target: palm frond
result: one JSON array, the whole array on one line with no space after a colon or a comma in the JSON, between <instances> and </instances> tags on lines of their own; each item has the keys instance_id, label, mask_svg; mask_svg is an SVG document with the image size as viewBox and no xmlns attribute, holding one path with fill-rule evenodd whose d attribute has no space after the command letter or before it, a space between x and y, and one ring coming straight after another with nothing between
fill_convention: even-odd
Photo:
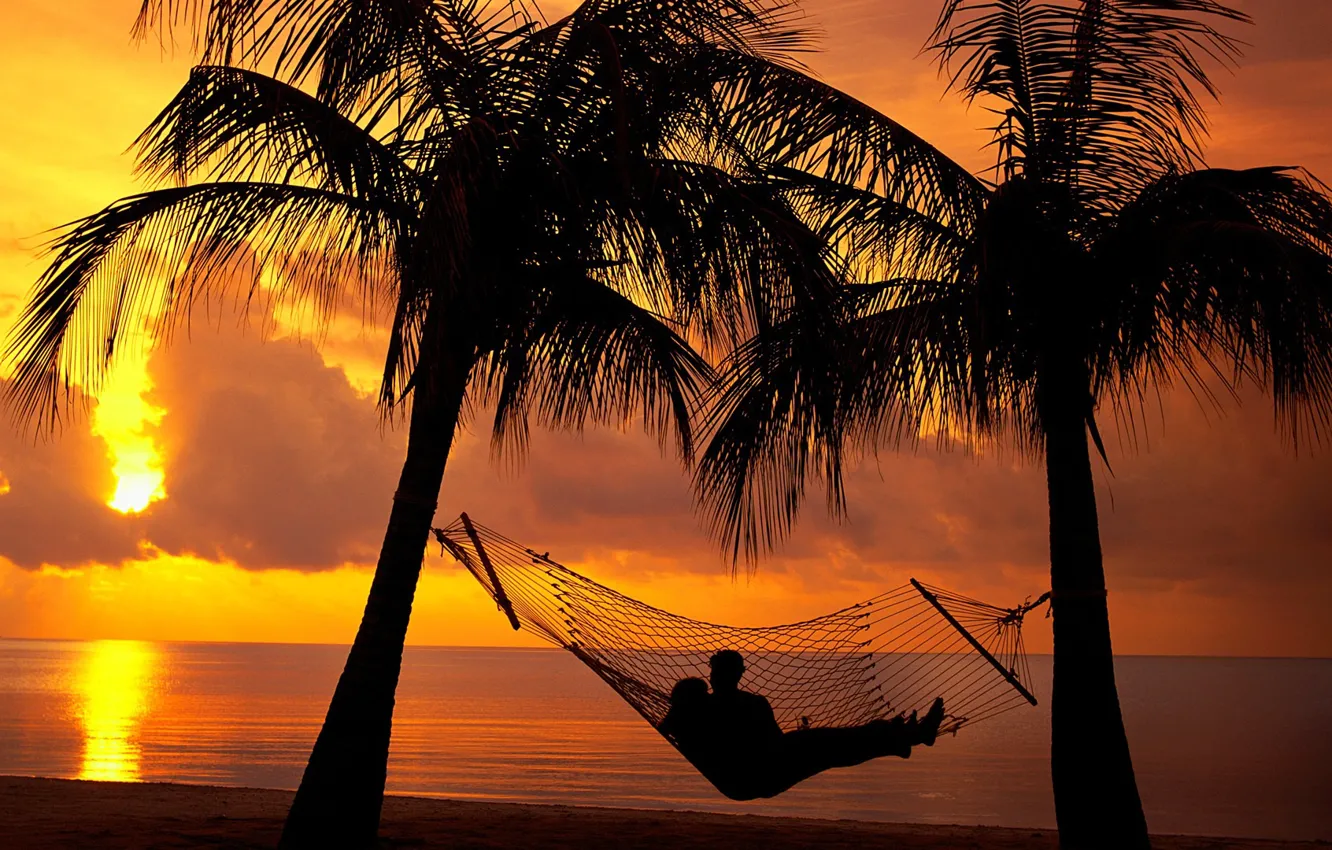
<instances>
[{"instance_id":1,"label":"palm frond","mask_svg":"<svg viewBox=\"0 0 1332 850\"><path fill-rule=\"evenodd\" d=\"M163 40L172 40L179 29L187 29L193 46L202 53L205 61L229 64L251 44L259 33L260 22L266 7L272 5L266 0L143 0L133 30L136 37L143 38L156 31ZM295 5L302 5L312 10L320 4L320 0L296 0Z\"/></svg>"},{"instance_id":2,"label":"palm frond","mask_svg":"<svg viewBox=\"0 0 1332 850\"><path fill-rule=\"evenodd\" d=\"M750 330L770 323L809 287L820 288L829 284L823 273L827 248L791 208L777 188L762 180L738 179L716 168L677 161L659 161L652 185L641 188L641 220L651 233L665 276L672 281L681 317L712 346L732 346Z\"/></svg>"},{"instance_id":3,"label":"palm frond","mask_svg":"<svg viewBox=\"0 0 1332 850\"><path fill-rule=\"evenodd\" d=\"M258 43L257 53L274 58L275 73L298 83L314 80L318 98L371 127L396 112L398 135L406 137L439 121L454 125L468 116L483 115L507 95L499 78L505 70L497 47L525 27L529 17L522 3L490 3L473 0L378 0L347 4L330 4L328 14L313 17L297 7L278 19L267 40Z\"/></svg>"},{"instance_id":4,"label":"palm frond","mask_svg":"<svg viewBox=\"0 0 1332 850\"><path fill-rule=\"evenodd\" d=\"M532 18L524 3L487 3L474 0L382 0L336 3L316 0L143 0L135 31L140 37L155 30L168 39L179 29L187 30L204 63L261 69L296 86L312 85L318 98L364 126L373 126L387 118L419 128L432 92L437 102L477 108L485 79L478 80L468 48L478 31L496 32L520 28Z\"/></svg>"},{"instance_id":5,"label":"palm frond","mask_svg":"<svg viewBox=\"0 0 1332 850\"><path fill-rule=\"evenodd\" d=\"M1068 72L1068 50L1076 12L1066 4L1033 0L946 0L926 48L935 52L942 71L947 75L950 88L960 91L968 102L992 98L998 105L991 108L1000 120L993 130L998 159L998 178L1008 179L1020 172L1041 174L1040 146L1064 95Z\"/></svg>"},{"instance_id":6,"label":"palm frond","mask_svg":"<svg viewBox=\"0 0 1332 850\"><path fill-rule=\"evenodd\" d=\"M753 565L762 554L775 548L794 527L810 481L823 482L830 512L838 515L843 508L842 476L844 423L841 418L841 390L844 385L846 353L840 345L845 302L839 297L792 311L784 320L760 329L733 353L707 401L704 422L710 437L695 472L694 486L709 532L726 546L734 565L742 559Z\"/></svg>"},{"instance_id":7,"label":"palm frond","mask_svg":"<svg viewBox=\"0 0 1332 850\"><path fill-rule=\"evenodd\" d=\"M1094 256L1107 277L1097 352L1102 387L1122 409L1136 402L1146 384L1163 385L1178 377L1196 391L1205 392L1201 379L1211 377L1233 390L1244 380L1252 380L1272 393L1280 421L1292 436L1322 434L1332 420L1332 199L1327 188L1303 172L1284 168L1237 170L1212 169L1167 177L1153 184L1119 214L1114 226L1094 248Z\"/></svg>"},{"instance_id":8,"label":"palm frond","mask_svg":"<svg viewBox=\"0 0 1332 850\"><path fill-rule=\"evenodd\" d=\"M158 190L126 198L94 215L68 225L51 244L55 256L11 335L4 357L15 369L10 389L17 418L52 423L75 385L95 395L123 340L147 330L144 324L155 321L159 338L190 317L191 308L202 299L229 294L245 302L259 294L262 273L273 272L276 301L311 302L326 319L343 295L347 280L374 280L395 275L391 250L402 223L354 198L310 187L257 183L206 183L201 185Z\"/></svg>"},{"instance_id":9,"label":"palm frond","mask_svg":"<svg viewBox=\"0 0 1332 850\"><path fill-rule=\"evenodd\" d=\"M856 314L846 327L849 353L842 378L841 427L855 444L868 450L914 443L923 427L932 430L939 442L973 442L1002 430L1006 380L997 380L985 359L975 357L975 289L952 280L898 278L849 288Z\"/></svg>"},{"instance_id":10,"label":"palm frond","mask_svg":"<svg viewBox=\"0 0 1332 850\"><path fill-rule=\"evenodd\" d=\"M1239 54L1239 42L1216 28L1222 22L1248 22L1245 15L1214 0L1080 0L1076 3L1029 0L948 0L929 43L951 83L968 99L992 103L1000 122L993 128L1000 176L1007 179L1021 173L1038 180L1060 180L1072 190L1086 220L1109 215L1162 173L1193 168L1201 162L1206 123L1199 96L1217 93L1206 68L1209 63L1233 64Z\"/></svg>"},{"instance_id":11,"label":"palm frond","mask_svg":"<svg viewBox=\"0 0 1332 850\"><path fill-rule=\"evenodd\" d=\"M305 184L348 195L402 214L416 204L424 182L392 150L338 111L291 85L258 72L226 66L200 66L193 69L188 82L136 141L139 173L151 179L184 183L202 176L211 180L273 182Z\"/></svg>"},{"instance_id":12,"label":"palm frond","mask_svg":"<svg viewBox=\"0 0 1332 850\"><path fill-rule=\"evenodd\" d=\"M1051 130L1049 159L1075 188L1083 207L1105 216L1134 197L1141 188L1164 173L1197 167L1202 163L1207 124L1199 94L1215 98L1217 91L1209 76L1206 64L1233 65L1240 55L1240 42L1215 28L1220 22L1250 23L1248 16L1213 0L1087 0L1078 13L1065 93Z\"/></svg>"},{"instance_id":13,"label":"palm frond","mask_svg":"<svg viewBox=\"0 0 1332 850\"><path fill-rule=\"evenodd\" d=\"M830 181L856 186L909 206L951 227L976 218L988 192L985 185L961 166L913 132L869 106L799 71L739 54L719 54L713 59L719 66L710 73L724 81L719 90L718 118L738 155L766 167L778 166L802 170Z\"/></svg>"},{"instance_id":14,"label":"palm frond","mask_svg":"<svg viewBox=\"0 0 1332 850\"><path fill-rule=\"evenodd\" d=\"M965 275L964 268L971 254L977 221L963 220L946 225L909 205L851 184L834 181L794 169L777 168L771 173L779 180L785 195L811 230L846 259L853 279L870 281L889 273L898 277L937 280L961 280Z\"/></svg>"},{"instance_id":15,"label":"palm frond","mask_svg":"<svg viewBox=\"0 0 1332 850\"><path fill-rule=\"evenodd\" d=\"M712 381L712 370L665 319L596 280L574 272L536 273L532 276L535 286L522 288L504 302L508 310L497 317L503 342L492 353L485 379L496 405L494 439L496 446L523 449L529 418L549 428L580 430L589 424L625 425L636 417L663 441L674 433L678 451L686 460L692 457L694 444L691 420L701 389Z\"/></svg>"}]
</instances>

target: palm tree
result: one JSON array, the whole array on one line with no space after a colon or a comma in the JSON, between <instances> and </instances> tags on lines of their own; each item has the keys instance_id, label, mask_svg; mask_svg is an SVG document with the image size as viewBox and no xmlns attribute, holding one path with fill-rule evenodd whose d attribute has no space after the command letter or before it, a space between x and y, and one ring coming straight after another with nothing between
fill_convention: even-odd
<instances>
[{"instance_id":1,"label":"palm tree","mask_svg":"<svg viewBox=\"0 0 1332 850\"><path fill-rule=\"evenodd\" d=\"M392 314L379 404L385 415L409 419L408 449L361 624L283 832L284 847L365 847L375 843L383 794L395 692L412 602L452 440L471 408L494 405L496 443L523 446L529 419L561 429L638 420L689 459L693 399L711 371L685 337L722 346L748 324L747 308L808 279L821 246L715 119L739 101L717 82L754 62L782 64L803 39L782 6L737 0L593 0L549 26L518 3L485 5L469 0L384 0L332 4L318 0L145 0L140 28L198 25L205 62L137 142L141 171L160 185L68 226L54 241L55 255L11 339L12 400L27 421L48 424L62 413L74 384L95 392L125 333L154 317L158 340L186 321L194 304L224 295L311 309L318 325L348 298Z\"/></svg>"},{"instance_id":2,"label":"palm tree","mask_svg":"<svg viewBox=\"0 0 1332 850\"><path fill-rule=\"evenodd\" d=\"M996 169L976 178L882 115L832 91L801 105L807 129L770 130L754 116L731 118L770 151L768 160L811 227L836 247L850 281L833 302L788 304L725 364L725 382L710 399L712 436L697 468L697 487L712 528L739 555L755 556L791 530L808 484L822 482L834 513L842 507L841 471L847 452L914 441L924 429L970 445L1005 441L1044 461L1048 485L1054 644L1051 769L1063 848L1141 848L1150 845L1116 690L1089 441L1105 456L1097 419L1133 426L1147 397L1176 384L1218 402L1245 381L1269 391L1290 437L1315 436L1332 414L1332 201L1325 186L1296 168L1212 169L1204 165L1205 118L1200 97L1214 92L1203 61L1237 59L1237 43L1214 27L1245 16L1212 0L1086 0L1071 2L948 0L930 42L952 86L995 114ZM784 110L801 98L784 70L753 79Z\"/></svg>"}]
</instances>

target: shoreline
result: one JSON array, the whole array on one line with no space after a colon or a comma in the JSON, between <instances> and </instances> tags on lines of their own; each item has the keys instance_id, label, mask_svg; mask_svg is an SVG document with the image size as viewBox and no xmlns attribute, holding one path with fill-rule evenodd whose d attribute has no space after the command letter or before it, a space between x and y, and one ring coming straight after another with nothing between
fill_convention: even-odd
<instances>
[{"instance_id":1,"label":"shoreline","mask_svg":"<svg viewBox=\"0 0 1332 850\"><path fill-rule=\"evenodd\" d=\"M953 825L903 824L696 812L488 802L387 795L380 834L382 847L549 848L553 850L620 850L629 847L651 850L716 850L760 846L767 850L885 846L913 850L972 848L976 850L1055 850L1058 841L1053 830ZM270 848L275 846L293 791L166 783L124 783L0 776L0 846L17 850L53 850L57 848ZM1153 836L1156 850L1309 850L1330 846L1325 842L1302 842L1186 836Z\"/></svg>"}]
</instances>

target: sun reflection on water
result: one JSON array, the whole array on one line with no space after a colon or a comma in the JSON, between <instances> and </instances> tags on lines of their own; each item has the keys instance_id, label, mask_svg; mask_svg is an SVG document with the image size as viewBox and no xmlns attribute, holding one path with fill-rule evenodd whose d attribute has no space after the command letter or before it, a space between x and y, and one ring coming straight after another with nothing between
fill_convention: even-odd
<instances>
[{"instance_id":1,"label":"sun reflection on water","mask_svg":"<svg viewBox=\"0 0 1332 850\"><path fill-rule=\"evenodd\" d=\"M138 641L101 640L89 644L79 670L77 681L79 719L83 728L84 747L79 779L106 781L138 781L140 777L140 726L147 711L158 674L160 655L154 644Z\"/></svg>"}]
</instances>

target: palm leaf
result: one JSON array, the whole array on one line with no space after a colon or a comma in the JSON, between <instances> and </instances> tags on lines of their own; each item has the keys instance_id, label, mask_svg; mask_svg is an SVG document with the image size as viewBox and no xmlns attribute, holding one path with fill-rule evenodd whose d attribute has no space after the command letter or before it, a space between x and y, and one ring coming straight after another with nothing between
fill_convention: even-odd
<instances>
[{"instance_id":1,"label":"palm leaf","mask_svg":"<svg viewBox=\"0 0 1332 850\"><path fill-rule=\"evenodd\" d=\"M151 179L184 182L201 177L215 180L302 183L358 198L401 214L415 205L423 187L421 178L391 149L336 110L291 85L257 72L227 66L199 66L192 70L189 81L137 140L139 172Z\"/></svg>"},{"instance_id":2,"label":"palm leaf","mask_svg":"<svg viewBox=\"0 0 1332 850\"><path fill-rule=\"evenodd\" d=\"M1289 432L1318 434L1328 424L1332 406L1332 199L1324 186L1296 169L1263 168L1238 171L1211 169L1163 178L1150 186L1118 216L1113 229L1094 247L1094 255L1112 285L1101 305L1102 338L1097 348L1105 388L1126 417L1146 385L1166 385L1180 377L1196 392L1205 393L1204 379L1218 380L1231 391L1247 378L1272 391L1280 419Z\"/></svg>"},{"instance_id":3,"label":"palm leaf","mask_svg":"<svg viewBox=\"0 0 1332 850\"><path fill-rule=\"evenodd\" d=\"M1007 179L1021 173L1039 180L1058 180L1070 189L1085 220L1107 216L1161 174L1199 165L1207 126L1198 94L1216 95L1206 63L1233 63L1239 54L1239 42L1216 29L1215 22L1248 22L1248 17L1213 0L1081 0L1077 4L1031 0L948 0L929 43L951 82L969 100L982 99L1001 118L993 130L1000 176Z\"/></svg>"},{"instance_id":4,"label":"palm leaf","mask_svg":"<svg viewBox=\"0 0 1332 850\"><path fill-rule=\"evenodd\" d=\"M11 336L5 355L14 371L9 390L18 417L42 423L56 418L60 399L76 385L95 395L123 340L144 330L144 322L155 321L159 338L190 317L191 308L202 299L228 295L247 301L258 295L262 272L272 271L279 286L274 295L279 302L315 302L326 317L342 297L345 280L381 280L396 273L391 260L395 237L403 224L358 199L315 188L267 183L206 183L201 185L158 190L126 198L94 215L68 225L51 244L55 256Z\"/></svg>"},{"instance_id":5,"label":"palm leaf","mask_svg":"<svg viewBox=\"0 0 1332 850\"><path fill-rule=\"evenodd\" d=\"M734 564L742 557L751 564L785 537L795 525L808 483L820 480L826 488L829 510L836 514L843 509L841 482L843 443L839 417L839 393L844 365L833 316L817 319L815 310L804 310L785 321L759 331L727 360L722 382L709 399L706 418L709 439L693 478L703 515L712 535L725 543Z\"/></svg>"},{"instance_id":6,"label":"palm leaf","mask_svg":"<svg viewBox=\"0 0 1332 850\"><path fill-rule=\"evenodd\" d=\"M592 423L622 425L639 416L647 429L663 438L673 432L681 456L687 459L693 454L692 416L700 390L711 382L711 368L663 318L595 279L574 272L536 273L525 304L513 296L504 305L516 310L498 317L503 339L491 356L485 380L496 405L494 437L497 446L525 447L528 420L553 428L579 430Z\"/></svg>"}]
</instances>

